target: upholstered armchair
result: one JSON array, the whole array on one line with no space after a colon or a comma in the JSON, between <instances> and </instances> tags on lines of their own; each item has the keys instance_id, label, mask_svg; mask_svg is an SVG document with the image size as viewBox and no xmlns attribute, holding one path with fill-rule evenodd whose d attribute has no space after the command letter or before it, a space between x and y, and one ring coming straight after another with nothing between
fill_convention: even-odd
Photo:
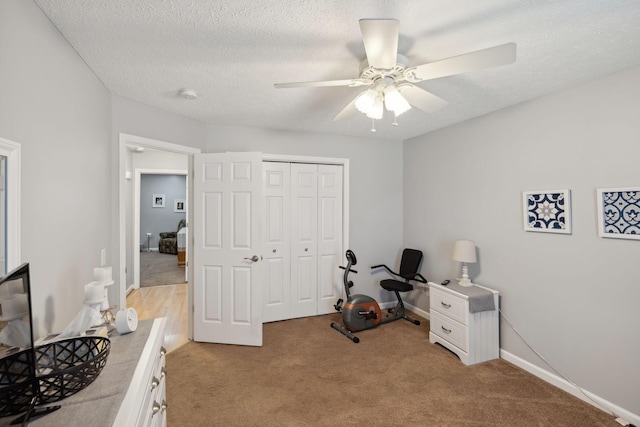
<instances>
[{"instance_id":1,"label":"upholstered armchair","mask_svg":"<svg viewBox=\"0 0 640 427\"><path fill-rule=\"evenodd\" d=\"M160 253L178 254L177 237L177 232L182 228L186 226L186 219L181 219L179 223L176 231L167 232L163 232L159 233L160 237L158 248Z\"/></svg>"}]
</instances>

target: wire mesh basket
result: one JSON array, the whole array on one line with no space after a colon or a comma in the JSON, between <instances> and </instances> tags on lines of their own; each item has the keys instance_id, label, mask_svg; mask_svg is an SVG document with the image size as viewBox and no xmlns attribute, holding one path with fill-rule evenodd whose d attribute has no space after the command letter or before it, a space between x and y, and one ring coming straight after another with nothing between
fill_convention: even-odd
<instances>
[{"instance_id":1,"label":"wire mesh basket","mask_svg":"<svg viewBox=\"0 0 640 427\"><path fill-rule=\"evenodd\" d=\"M110 340L102 337L78 337L49 343L35 348L35 352L30 349L21 351L0 359L0 417L25 412L29 409L32 399L37 396L36 405L54 402L70 396L85 388L95 380L105 366L110 349ZM33 365L37 369L34 377L33 373ZM31 362L35 354L35 365Z\"/></svg>"}]
</instances>

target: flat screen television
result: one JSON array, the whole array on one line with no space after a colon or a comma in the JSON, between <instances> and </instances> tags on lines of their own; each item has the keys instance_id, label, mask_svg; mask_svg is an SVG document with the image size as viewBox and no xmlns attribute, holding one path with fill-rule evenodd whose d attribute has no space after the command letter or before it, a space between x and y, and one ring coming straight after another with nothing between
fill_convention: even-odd
<instances>
[{"instance_id":1,"label":"flat screen television","mask_svg":"<svg viewBox=\"0 0 640 427\"><path fill-rule=\"evenodd\" d=\"M34 342L29 264L25 263L0 278L0 417L22 413L26 413L26 417L31 419L57 409L53 407L35 411L34 407L38 402L40 393L36 369L36 356Z\"/></svg>"}]
</instances>

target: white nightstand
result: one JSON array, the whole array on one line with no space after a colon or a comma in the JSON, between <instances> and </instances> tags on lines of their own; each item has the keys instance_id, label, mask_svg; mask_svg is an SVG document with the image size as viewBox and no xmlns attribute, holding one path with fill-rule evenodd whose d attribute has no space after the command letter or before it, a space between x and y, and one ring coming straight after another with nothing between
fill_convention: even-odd
<instances>
[{"instance_id":1,"label":"white nightstand","mask_svg":"<svg viewBox=\"0 0 640 427\"><path fill-rule=\"evenodd\" d=\"M464 364L469 365L497 358L499 357L499 304L497 291L477 285L473 286L491 292L495 309L490 310L471 312L469 301L468 289L457 285L443 286L429 281L430 299L430 328L429 339L431 343L438 343L456 354Z\"/></svg>"}]
</instances>

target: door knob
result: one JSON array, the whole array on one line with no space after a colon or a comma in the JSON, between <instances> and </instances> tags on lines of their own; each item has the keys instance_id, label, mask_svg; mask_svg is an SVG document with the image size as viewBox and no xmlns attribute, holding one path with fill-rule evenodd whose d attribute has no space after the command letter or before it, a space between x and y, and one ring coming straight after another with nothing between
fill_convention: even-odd
<instances>
[{"instance_id":1,"label":"door knob","mask_svg":"<svg viewBox=\"0 0 640 427\"><path fill-rule=\"evenodd\" d=\"M257 255L255 255L250 258L246 257L243 259L248 260L255 262L258 262L259 259Z\"/></svg>"}]
</instances>

